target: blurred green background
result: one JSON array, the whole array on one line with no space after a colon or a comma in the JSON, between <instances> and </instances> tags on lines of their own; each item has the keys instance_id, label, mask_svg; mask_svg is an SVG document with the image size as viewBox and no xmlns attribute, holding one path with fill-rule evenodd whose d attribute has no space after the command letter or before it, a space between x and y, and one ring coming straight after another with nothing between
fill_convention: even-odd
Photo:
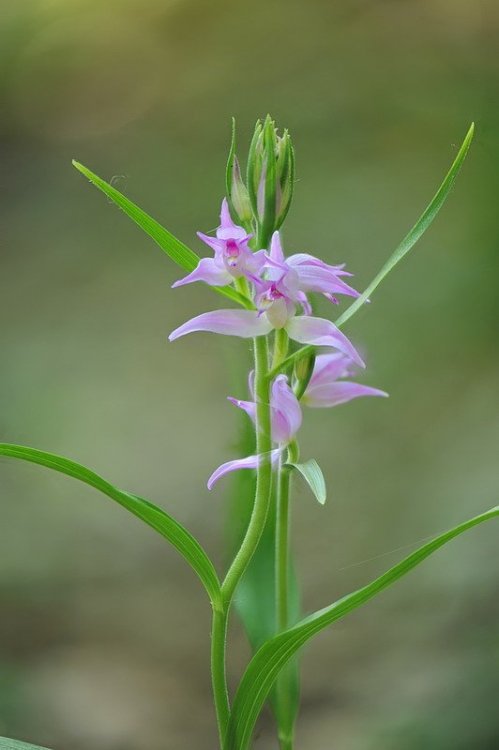
<instances>
[{"instance_id":1,"label":"blurred green background","mask_svg":"<svg viewBox=\"0 0 499 750\"><path fill-rule=\"evenodd\" d=\"M167 344L167 333L190 316L220 303L202 286L169 290L181 271L70 166L73 156L113 183L201 253L195 231L216 227L232 114L238 118L240 145L247 142L255 119L268 111L293 134L299 168L294 204L284 231L287 252L311 251L334 263L345 261L362 289L421 212L450 164L471 120L477 123L476 139L453 193L431 230L346 329L368 360L367 383L390 391L390 400L362 400L331 411L307 411L302 440L303 454L320 460L330 489L330 504L320 509L300 484L294 497L294 541L306 610L322 606L384 571L419 541L497 503L499 493L498 326L499 6L492 0L255 0L251 3L191 0L2 0L0 25L2 170L0 308L0 438L62 453L86 464L116 483L160 503L199 536L222 570L228 482L208 494L204 480L215 466L235 455L239 414L224 400L232 387L231 359L246 357L248 343L205 335ZM0 732L63 750L161 750L183 748L210 750L217 744L209 681L209 606L193 575L160 538L96 492L39 468L4 459L0 463ZM453 543L396 586L319 637L307 648L303 661L303 703L298 732L299 750L492 750L499 747L498 525L493 523ZM230 680L234 684L249 653L240 627L233 623ZM260 750L275 748L270 720L263 717L254 746Z\"/></svg>"}]
</instances>

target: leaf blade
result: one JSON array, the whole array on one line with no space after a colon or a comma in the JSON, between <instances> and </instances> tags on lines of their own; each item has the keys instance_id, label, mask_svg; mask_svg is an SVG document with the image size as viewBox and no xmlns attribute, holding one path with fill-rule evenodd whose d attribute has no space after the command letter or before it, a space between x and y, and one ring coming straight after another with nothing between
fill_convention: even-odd
<instances>
[{"instance_id":1,"label":"leaf blade","mask_svg":"<svg viewBox=\"0 0 499 750\"><path fill-rule=\"evenodd\" d=\"M311 459L301 463L287 462L284 467L289 467L294 469L299 472L307 484L317 500L322 505L326 504L327 494L325 480L321 468L315 459Z\"/></svg>"},{"instance_id":2,"label":"leaf blade","mask_svg":"<svg viewBox=\"0 0 499 750\"><path fill-rule=\"evenodd\" d=\"M343 312L335 322L336 326L341 326L354 315L372 294L378 286L388 274L412 248L433 222L449 194L466 157L474 134L474 123L471 124L458 153L444 179L430 202L414 225L361 295Z\"/></svg>"},{"instance_id":3,"label":"leaf blade","mask_svg":"<svg viewBox=\"0 0 499 750\"><path fill-rule=\"evenodd\" d=\"M111 185L76 160L72 160L72 165L102 192L159 245L159 246L177 265L190 272L197 266L200 258L195 252L177 238L146 212ZM220 294L248 308L252 306L248 299L231 287L210 287Z\"/></svg>"},{"instance_id":4,"label":"leaf blade","mask_svg":"<svg viewBox=\"0 0 499 750\"><path fill-rule=\"evenodd\" d=\"M47 748L40 746L9 738L4 737L0 737L0 750L48 750Z\"/></svg>"},{"instance_id":5,"label":"leaf blade","mask_svg":"<svg viewBox=\"0 0 499 750\"><path fill-rule=\"evenodd\" d=\"M499 516L499 505L456 526L427 543L367 585L343 597L331 605L312 614L293 627L266 642L252 659L243 676L236 694L230 718L224 750L246 750L251 739L253 728L262 706L278 674L283 667L311 637L369 600L407 573L438 549L456 537L475 526Z\"/></svg>"},{"instance_id":6,"label":"leaf blade","mask_svg":"<svg viewBox=\"0 0 499 750\"><path fill-rule=\"evenodd\" d=\"M451 190L469 149L474 133L474 123L471 123L470 127L455 159L443 181L434 196L417 221L361 295L337 318L334 325L341 327L360 309L387 275L412 248L429 227L442 207ZM316 351L316 347L312 345L305 345L290 355L269 373L269 378L273 378L278 373L286 370L303 357Z\"/></svg>"},{"instance_id":7,"label":"leaf blade","mask_svg":"<svg viewBox=\"0 0 499 750\"><path fill-rule=\"evenodd\" d=\"M37 449L6 443L0 443L0 455L11 457L37 464L54 470L88 484L109 497L147 524L165 538L176 548L197 574L204 586L214 606L221 606L221 594L220 583L213 564L199 543L185 528L162 509L145 499L119 489L91 470L69 459Z\"/></svg>"}]
</instances>

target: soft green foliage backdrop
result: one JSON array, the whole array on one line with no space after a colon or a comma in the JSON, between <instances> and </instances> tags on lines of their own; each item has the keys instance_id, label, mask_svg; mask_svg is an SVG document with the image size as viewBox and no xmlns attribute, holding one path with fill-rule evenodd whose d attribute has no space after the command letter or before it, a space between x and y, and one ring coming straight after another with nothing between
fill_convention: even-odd
<instances>
[{"instance_id":1,"label":"soft green foliage backdrop","mask_svg":"<svg viewBox=\"0 0 499 750\"><path fill-rule=\"evenodd\" d=\"M284 236L289 251L309 250L332 262L347 261L360 287L368 282L419 214L450 163L471 119L478 123L474 143L453 195L421 244L345 329L367 355L369 383L391 392L389 401L360 401L329 412L307 411L302 452L316 457L325 471L331 499L323 509L296 482L294 538L306 609L317 608L371 579L412 548L379 556L422 539L496 504L499 493L498 325L498 12L492 0L362 1L277 0L248 3L135 0L26 2L3 3L0 25L2 167L0 309L0 438L70 455L132 492L154 499L191 528L222 566L227 484L208 494L204 481L216 464L236 454L237 413L224 399L234 384L233 363L244 356L248 345L199 335L168 346L166 334L188 317L219 302L208 289L168 289L179 273L161 252L73 170L73 156L109 179L200 253L194 230L214 228L222 191L231 115L237 116L243 143L257 117L269 111L291 130L297 152L298 184ZM216 741L208 672L209 610L194 576L160 538L90 490L31 466L0 460L0 733L70 750L158 750L189 747L210 750ZM311 643L303 661L304 690L298 742L305 750L460 750L497 748L499 734L496 706L499 674L497 527L493 523L453 543L406 580ZM233 628L240 655L230 665L234 680L248 655L243 635ZM255 748L273 748L264 720Z\"/></svg>"}]
</instances>

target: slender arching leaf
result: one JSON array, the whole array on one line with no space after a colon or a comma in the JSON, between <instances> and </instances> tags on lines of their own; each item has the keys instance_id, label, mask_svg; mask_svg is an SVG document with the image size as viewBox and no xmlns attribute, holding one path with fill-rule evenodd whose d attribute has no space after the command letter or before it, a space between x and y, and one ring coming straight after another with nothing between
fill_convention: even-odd
<instances>
[{"instance_id":1,"label":"slender arching leaf","mask_svg":"<svg viewBox=\"0 0 499 750\"><path fill-rule=\"evenodd\" d=\"M314 613L294 626L266 642L253 657L242 678L235 697L229 723L224 750L247 750L256 720L278 674L283 667L310 638L331 624L363 604L409 572L431 554L451 540L472 527L499 516L499 505L471 519L438 536L423 546L369 584L358 590L345 596L331 605Z\"/></svg>"},{"instance_id":2,"label":"slender arching leaf","mask_svg":"<svg viewBox=\"0 0 499 750\"><path fill-rule=\"evenodd\" d=\"M165 538L178 550L198 575L215 607L221 607L221 594L219 580L213 565L199 543L186 529L163 510L146 500L117 488L89 469L71 460L54 454L23 446L0 443L0 455L8 456L41 465L77 479L95 488L115 501L139 518Z\"/></svg>"},{"instance_id":3,"label":"slender arching leaf","mask_svg":"<svg viewBox=\"0 0 499 750\"><path fill-rule=\"evenodd\" d=\"M360 309L387 275L402 259L408 253L429 227L440 210L449 194L470 147L474 132L474 123L472 123L451 167L434 196L415 224L361 295L341 314L335 323L339 328ZM273 377L279 372L286 370L304 356L314 352L315 347L310 344L299 349L284 360L269 374L269 378Z\"/></svg>"},{"instance_id":4,"label":"slender arching leaf","mask_svg":"<svg viewBox=\"0 0 499 750\"><path fill-rule=\"evenodd\" d=\"M369 299L373 292L387 275L411 249L429 227L442 207L453 186L455 180L459 172L470 147L474 132L474 123L472 123L451 167L431 201L417 221L375 277L364 291L345 311L336 321L336 325L340 326L353 316L358 309Z\"/></svg>"},{"instance_id":5,"label":"slender arching leaf","mask_svg":"<svg viewBox=\"0 0 499 750\"><path fill-rule=\"evenodd\" d=\"M31 744L17 740L3 737L0 737L0 750L47 750L47 748L40 746Z\"/></svg>"},{"instance_id":6,"label":"slender arching leaf","mask_svg":"<svg viewBox=\"0 0 499 750\"><path fill-rule=\"evenodd\" d=\"M94 185L100 190L112 201L147 234L151 237L168 256L178 265L188 271L192 271L197 265L200 259L198 255L139 207L115 188L74 159L72 164L79 171ZM224 296L248 308L252 308L252 304L245 296L228 286L223 287L210 287Z\"/></svg>"}]
</instances>

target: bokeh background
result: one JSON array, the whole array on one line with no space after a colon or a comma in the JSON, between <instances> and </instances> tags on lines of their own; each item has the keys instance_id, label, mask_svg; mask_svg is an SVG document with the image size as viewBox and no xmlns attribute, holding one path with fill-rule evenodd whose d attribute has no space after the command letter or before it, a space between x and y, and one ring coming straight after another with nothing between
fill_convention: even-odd
<instances>
[{"instance_id":1,"label":"bokeh background","mask_svg":"<svg viewBox=\"0 0 499 750\"><path fill-rule=\"evenodd\" d=\"M474 145L449 201L428 234L347 328L369 361L366 382L390 391L390 400L360 400L332 411L308 411L303 432L303 454L319 459L330 487L329 505L321 509L300 485L294 498L294 543L306 610L322 606L382 572L421 540L497 503L499 493L498 320L499 6L492 0L253 0L249 2L185 0L2 0L0 17L1 115L0 439L28 444L78 459L119 485L159 502L197 535L223 569L229 482L208 493L204 481L214 467L235 454L239 416L224 398L234 388L232 363L248 356L246 342L196 335L168 346L166 334L188 317L220 302L204 287L169 290L180 273L163 253L70 166L73 156L113 183L201 253L195 230L216 227L232 114L238 118L240 145L247 143L255 119L269 112L292 131L299 165L294 205L284 232L287 251L309 250L332 262L346 261L362 289L415 220L452 161L471 120L478 124ZM217 745L208 674L209 607L191 571L154 533L94 491L39 468L2 458L0 470L0 732L63 750L211 750ZM316 639L303 657L303 703L296 746L308 750L490 750L499 747L499 552L497 524L491 523L452 543L405 580ZM233 623L232 685L249 655L243 632ZM276 748L269 717L261 722L254 748Z\"/></svg>"}]
</instances>

